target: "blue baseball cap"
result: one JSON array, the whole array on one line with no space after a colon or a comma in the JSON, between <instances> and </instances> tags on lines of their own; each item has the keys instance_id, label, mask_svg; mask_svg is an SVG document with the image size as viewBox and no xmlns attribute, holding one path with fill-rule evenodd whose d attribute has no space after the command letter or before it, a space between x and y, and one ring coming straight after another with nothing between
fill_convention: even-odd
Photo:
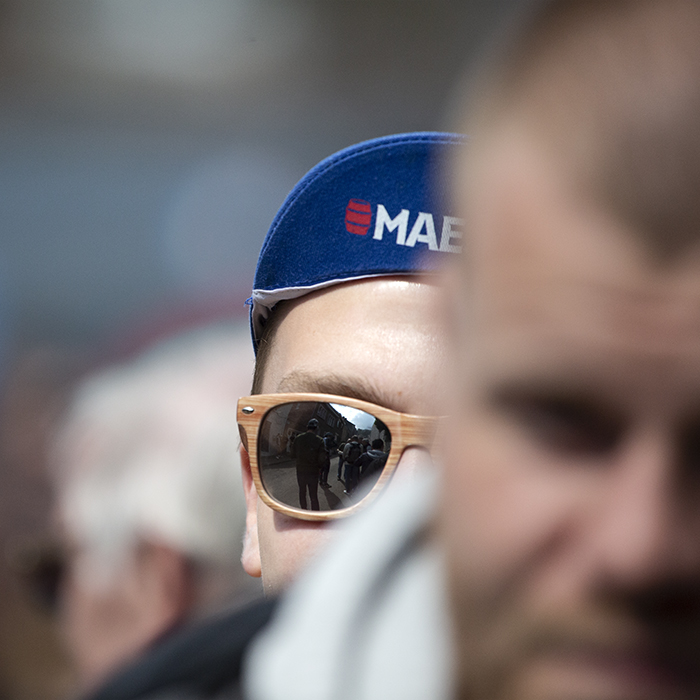
<instances>
[{"instance_id":1,"label":"blue baseball cap","mask_svg":"<svg viewBox=\"0 0 700 700\"><path fill-rule=\"evenodd\" d=\"M280 301L293 299L332 285L378 276L417 274L436 268L449 254L459 252L462 222L445 210L446 197L437 177L449 149L464 143L463 135L435 132L420 132L388 136L368 141L347 148L322 161L299 182L286 199L271 225L262 247L255 274L250 312L251 330L255 349L271 309Z\"/></svg>"}]
</instances>

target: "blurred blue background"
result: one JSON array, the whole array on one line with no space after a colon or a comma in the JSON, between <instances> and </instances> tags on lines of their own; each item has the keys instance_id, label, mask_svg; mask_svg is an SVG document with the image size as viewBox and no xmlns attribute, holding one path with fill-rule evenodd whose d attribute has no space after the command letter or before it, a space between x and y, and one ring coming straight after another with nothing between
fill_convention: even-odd
<instances>
[{"instance_id":1,"label":"blurred blue background","mask_svg":"<svg viewBox=\"0 0 700 700\"><path fill-rule=\"evenodd\" d=\"M394 132L442 127L447 98L474 42L507 3L490 0L452 2L437 0L69 0L3 0L0 9L0 282L12 323L15 349L42 343L90 343L187 308L216 307L242 313L262 236L286 193L307 169L331 152L357 141Z\"/></svg>"}]
</instances>

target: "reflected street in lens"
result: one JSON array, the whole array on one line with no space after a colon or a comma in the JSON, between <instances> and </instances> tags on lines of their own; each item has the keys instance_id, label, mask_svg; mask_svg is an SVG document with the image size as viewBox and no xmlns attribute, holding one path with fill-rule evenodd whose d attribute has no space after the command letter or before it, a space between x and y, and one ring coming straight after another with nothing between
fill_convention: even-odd
<instances>
[{"instance_id":1,"label":"reflected street in lens","mask_svg":"<svg viewBox=\"0 0 700 700\"><path fill-rule=\"evenodd\" d=\"M282 404L270 409L263 420L259 433L258 452L261 479L268 494L283 505L304 510L327 511L349 507L360 501L373 488L385 467L391 444L390 432L384 423L370 413L343 404L324 402L307 401Z\"/></svg>"}]
</instances>

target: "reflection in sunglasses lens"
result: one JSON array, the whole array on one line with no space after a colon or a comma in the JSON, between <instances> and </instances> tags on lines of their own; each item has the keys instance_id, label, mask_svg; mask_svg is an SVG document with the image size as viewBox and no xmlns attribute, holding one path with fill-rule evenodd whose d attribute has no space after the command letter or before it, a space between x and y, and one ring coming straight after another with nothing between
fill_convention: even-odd
<instances>
[{"instance_id":1,"label":"reflection in sunglasses lens","mask_svg":"<svg viewBox=\"0 0 700 700\"><path fill-rule=\"evenodd\" d=\"M373 487L384 469L391 446L391 435L386 425L372 414L345 405L325 402L306 401L282 404L272 408L263 419L258 438L258 461L263 485L268 494L284 505L305 510L330 511L349 507L360 501Z\"/></svg>"}]
</instances>

